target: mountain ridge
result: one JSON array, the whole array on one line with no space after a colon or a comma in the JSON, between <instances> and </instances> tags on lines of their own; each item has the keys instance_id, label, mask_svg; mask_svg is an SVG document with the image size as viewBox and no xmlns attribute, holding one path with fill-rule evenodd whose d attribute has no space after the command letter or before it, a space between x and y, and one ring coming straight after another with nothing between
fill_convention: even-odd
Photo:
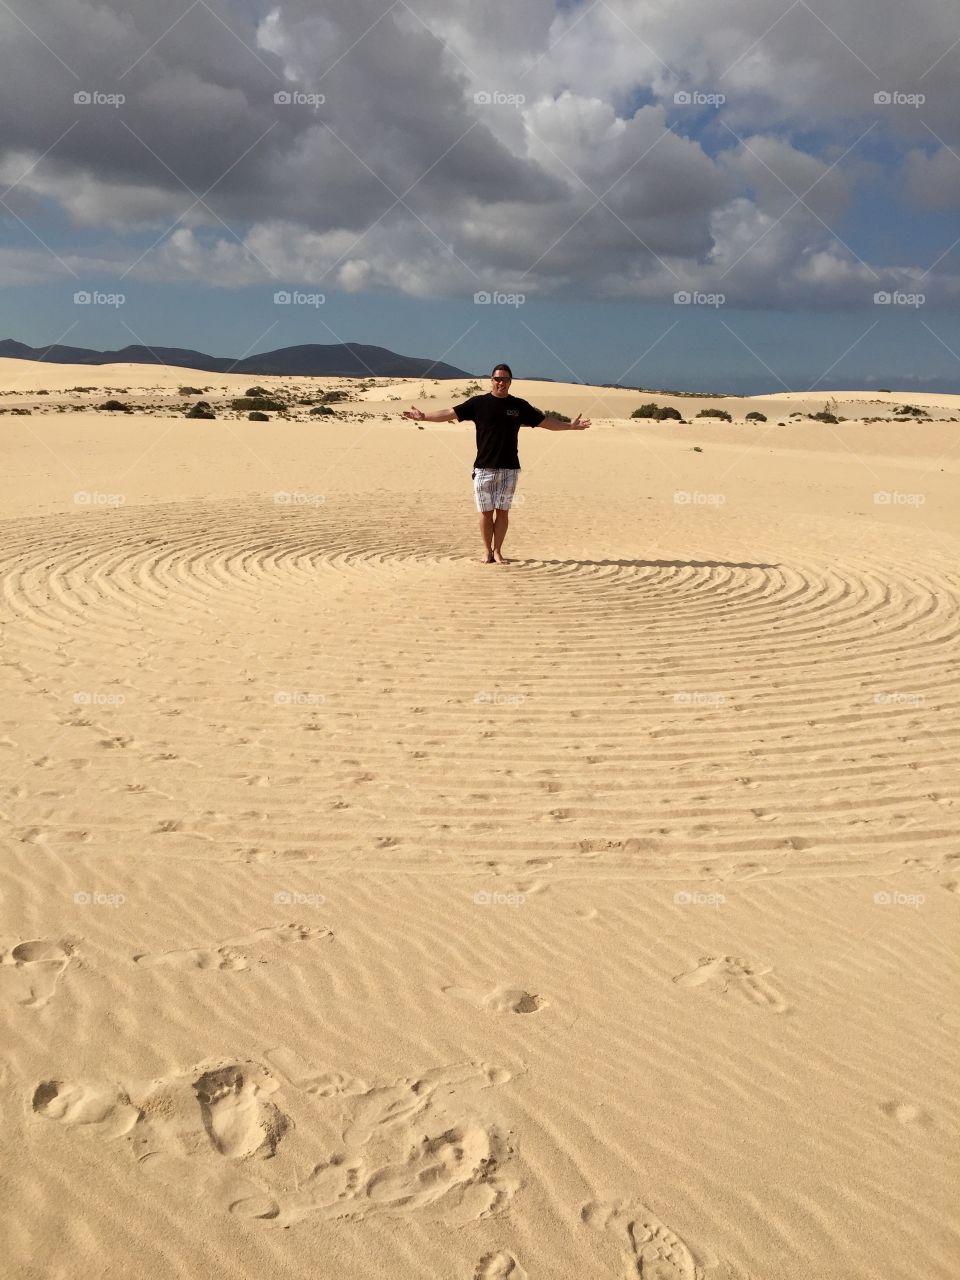
<instances>
[{"instance_id":1,"label":"mountain ridge","mask_svg":"<svg viewBox=\"0 0 960 1280\"><path fill-rule=\"evenodd\" d=\"M402 355L381 347L356 343L328 344L300 344L233 360L179 347L131 345L117 350L97 351L93 349L54 344L43 347L31 347L12 339L0 340L0 357L33 360L38 362L95 365L126 363L173 366L207 372L290 376L405 377L463 378L475 375L440 361Z\"/></svg>"}]
</instances>

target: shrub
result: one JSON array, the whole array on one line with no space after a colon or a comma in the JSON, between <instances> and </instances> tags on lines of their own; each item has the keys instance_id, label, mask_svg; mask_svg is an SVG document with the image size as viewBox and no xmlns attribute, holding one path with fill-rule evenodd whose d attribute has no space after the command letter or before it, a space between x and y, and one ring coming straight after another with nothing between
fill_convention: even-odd
<instances>
[{"instance_id":1,"label":"shrub","mask_svg":"<svg viewBox=\"0 0 960 1280\"><path fill-rule=\"evenodd\" d=\"M660 407L656 403L652 402L641 406L631 414L631 418L646 418L658 420L670 420L683 421L681 413L675 408L671 406Z\"/></svg>"},{"instance_id":2,"label":"shrub","mask_svg":"<svg viewBox=\"0 0 960 1280\"><path fill-rule=\"evenodd\" d=\"M259 386L255 386L251 388L248 388L244 395L247 397L259 397L270 398L271 394L270 391L265 388Z\"/></svg>"},{"instance_id":3,"label":"shrub","mask_svg":"<svg viewBox=\"0 0 960 1280\"><path fill-rule=\"evenodd\" d=\"M192 419L215 419L215 413L203 402L199 402L187 412L185 416Z\"/></svg>"},{"instance_id":4,"label":"shrub","mask_svg":"<svg viewBox=\"0 0 960 1280\"><path fill-rule=\"evenodd\" d=\"M22 416L31 416L31 410L27 408L14 408L10 411L15 415Z\"/></svg>"},{"instance_id":5,"label":"shrub","mask_svg":"<svg viewBox=\"0 0 960 1280\"><path fill-rule=\"evenodd\" d=\"M895 411L895 415L899 416L910 415L919 417L923 416L925 411L917 407L909 405L905 405L898 407Z\"/></svg>"},{"instance_id":6,"label":"shrub","mask_svg":"<svg viewBox=\"0 0 960 1280\"><path fill-rule=\"evenodd\" d=\"M837 424L838 420L834 414L824 411L808 415L808 417L812 420L830 424Z\"/></svg>"},{"instance_id":7,"label":"shrub","mask_svg":"<svg viewBox=\"0 0 960 1280\"><path fill-rule=\"evenodd\" d=\"M891 389L878 388L878 392L882 394L892 394Z\"/></svg>"},{"instance_id":8,"label":"shrub","mask_svg":"<svg viewBox=\"0 0 960 1280\"><path fill-rule=\"evenodd\" d=\"M177 393L182 397L194 396L202 394L202 389L189 386L180 386Z\"/></svg>"},{"instance_id":9,"label":"shrub","mask_svg":"<svg viewBox=\"0 0 960 1280\"><path fill-rule=\"evenodd\" d=\"M277 412L285 410L285 404L279 401L265 397L245 397L233 399L230 406L236 410L267 410Z\"/></svg>"},{"instance_id":10,"label":"shrub","mask_svg":"<svg viewBox=\"0 0 960 1280\"><path fill-rule=\"evenodd\" d=\"M123 412L128 413L130 412L129 406L123 402L115 399L109 399L102 404L97 406L99 410Z\"/></svg>"},{"instance_id":11,"label":"shrub","mask_svg":"<svg viewBox=\"0 0 960 1280\"><path fill-rule=\"evenodd\" d=\"M544 413L545 417L552 418L558 421L567 423L571 422L571 418L569 416L565 415L558 411L550 410L546 410Z\"/></svg>"},{"instance_id":12,"label":"shrub","mask_svg":"<svg viewBox=\"0 0 960 1280\"><path fill-rule=\"evenodd\" d=\"M248 420L250 421L265 422L270 420L267 414L257 411L253 411L248 414Z\"/></svg>"},{"instance_id":13,"label":"shrub","mask_svg":"<svg viewBox=\"0 0 960 1280\"><path fill-rule=\"evenodd\" d=\"M335 411L327 405L319 405L310 410L311 415L322 415L335 416Z\"/></svg>"},{"instance_id":14,"label":"shrub","mask_svg":"<svg viewBox=\"0 0 960 1280\"><path fill-rule=\"evenodd\" d=\"M767 417L762 413L757 411L747 412L746 419L748 421L767 422Z\"/></svg>"},{"instance_id":15,"label":"shrub","mask_svg":"<svg viewBox=\"0 0 960 1280\"><path fill-rule=\"evenodd\" d=\"M727 422L732 422L732 418L729 412L721 409L713 408L704 408L698 412L697 417L710 417L720 419Z\"/></svg>"},{"instance_id":16,"label":"shrub","mask_svg":"<svg viewBox=\"0 0 960 1280\"><path fill-rule=\"evenodd\" d=\"M335 403L345 401L349 399L348 394L341 390L331 390L323 393L319 398L319 403Z\"/></svg>"}]
</instances>

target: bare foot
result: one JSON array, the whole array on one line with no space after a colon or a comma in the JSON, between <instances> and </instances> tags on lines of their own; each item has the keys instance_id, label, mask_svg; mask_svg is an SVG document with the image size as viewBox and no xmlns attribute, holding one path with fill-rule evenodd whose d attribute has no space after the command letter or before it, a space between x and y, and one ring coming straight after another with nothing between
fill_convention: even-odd
<instances>
[{"instance_id":1,"label":"bare foot","mask_svg":"<svg viewBox=\"0 0 960 1280\"><path fill-rule=\"evenodd\" d=\"M499 550L494 550L493 557L494 561L499 564L508 564L512 562L509 559L505 558Z\"/></svg>"},{"instance_id":2,"label":"bare foot","mask_svg":"<svg viewBox=\"0 0 960 1280\"><path fill-rule=\"evenodd\" d=\"M479 558L480 562L485 564L494 562L494 552L488 551L487 553Z\"/></svg>"}]
</instances>

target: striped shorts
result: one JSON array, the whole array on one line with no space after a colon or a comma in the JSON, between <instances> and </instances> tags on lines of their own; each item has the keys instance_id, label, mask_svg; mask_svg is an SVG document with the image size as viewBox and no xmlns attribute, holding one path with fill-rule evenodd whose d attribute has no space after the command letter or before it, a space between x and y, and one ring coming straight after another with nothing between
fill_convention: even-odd
<instances>
[{"instance_id":1,"label":"striped shorts","mask_svg":"<svg viewBox=\"0 0 960 1280\"><path fill-rule=\"evenodd\" d=\"M496 509L507 510L511 507L519 475L519 469L493 469L475 468L473 474L476 508L478 512L490 512Z\"/></svg>"}]
</instances>

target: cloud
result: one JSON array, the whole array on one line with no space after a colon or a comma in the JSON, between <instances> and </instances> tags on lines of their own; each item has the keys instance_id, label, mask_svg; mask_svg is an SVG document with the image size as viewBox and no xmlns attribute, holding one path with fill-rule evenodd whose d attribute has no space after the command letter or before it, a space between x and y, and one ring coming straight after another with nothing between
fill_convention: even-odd
<instances>
[{"instance_id":1,"label":"cloud","mask_svg":"<svg viewBox=\"0 0 960 1280\"><path fill-rule=\"evenodd\" d=\"M62 258L153 280L199 279L224 288L280 280L360 291L390 288L415 296L462 297L490 284L536 296L666 299L679 287L716 289L743 306L861 306L868 288L902 287L912 264L861 261L846 225L862 185L926 210L960 205L960 98L950 46L957 36L951 1L850 0L838 13L815 4L730 0L720 21L705 0L607 0L600 4L494 0L481 8L439 0L327 0L320 14L311 0L266 4L203 0L175 19L146 0L94 4L81 0L13 0L0 14L7 69L0 83L0 173L10 210L44 234L53 208L67 221L48 239ZM946 254L924 290L932 301L957 296ZM22 270L39 278L59 268L40 253ZM874 100L885 92L924 96L924 105ZM105 244L85 248L98 230ZM78 91L102 100L76 103Z\"/></svg>"},{"instance_id":2,"label":"cloud","mask_svg":"<svg viewBox=\"0 0 960 1280\"><path fill-rule=\"evenodd\" d=\"M943 146L938 148L931 154L921 149L911 150L904 158L901 174L902 187L908 201L916 207L929 210L960 209L960 155L952 149Z\"/></svg>"}]
</instances>

